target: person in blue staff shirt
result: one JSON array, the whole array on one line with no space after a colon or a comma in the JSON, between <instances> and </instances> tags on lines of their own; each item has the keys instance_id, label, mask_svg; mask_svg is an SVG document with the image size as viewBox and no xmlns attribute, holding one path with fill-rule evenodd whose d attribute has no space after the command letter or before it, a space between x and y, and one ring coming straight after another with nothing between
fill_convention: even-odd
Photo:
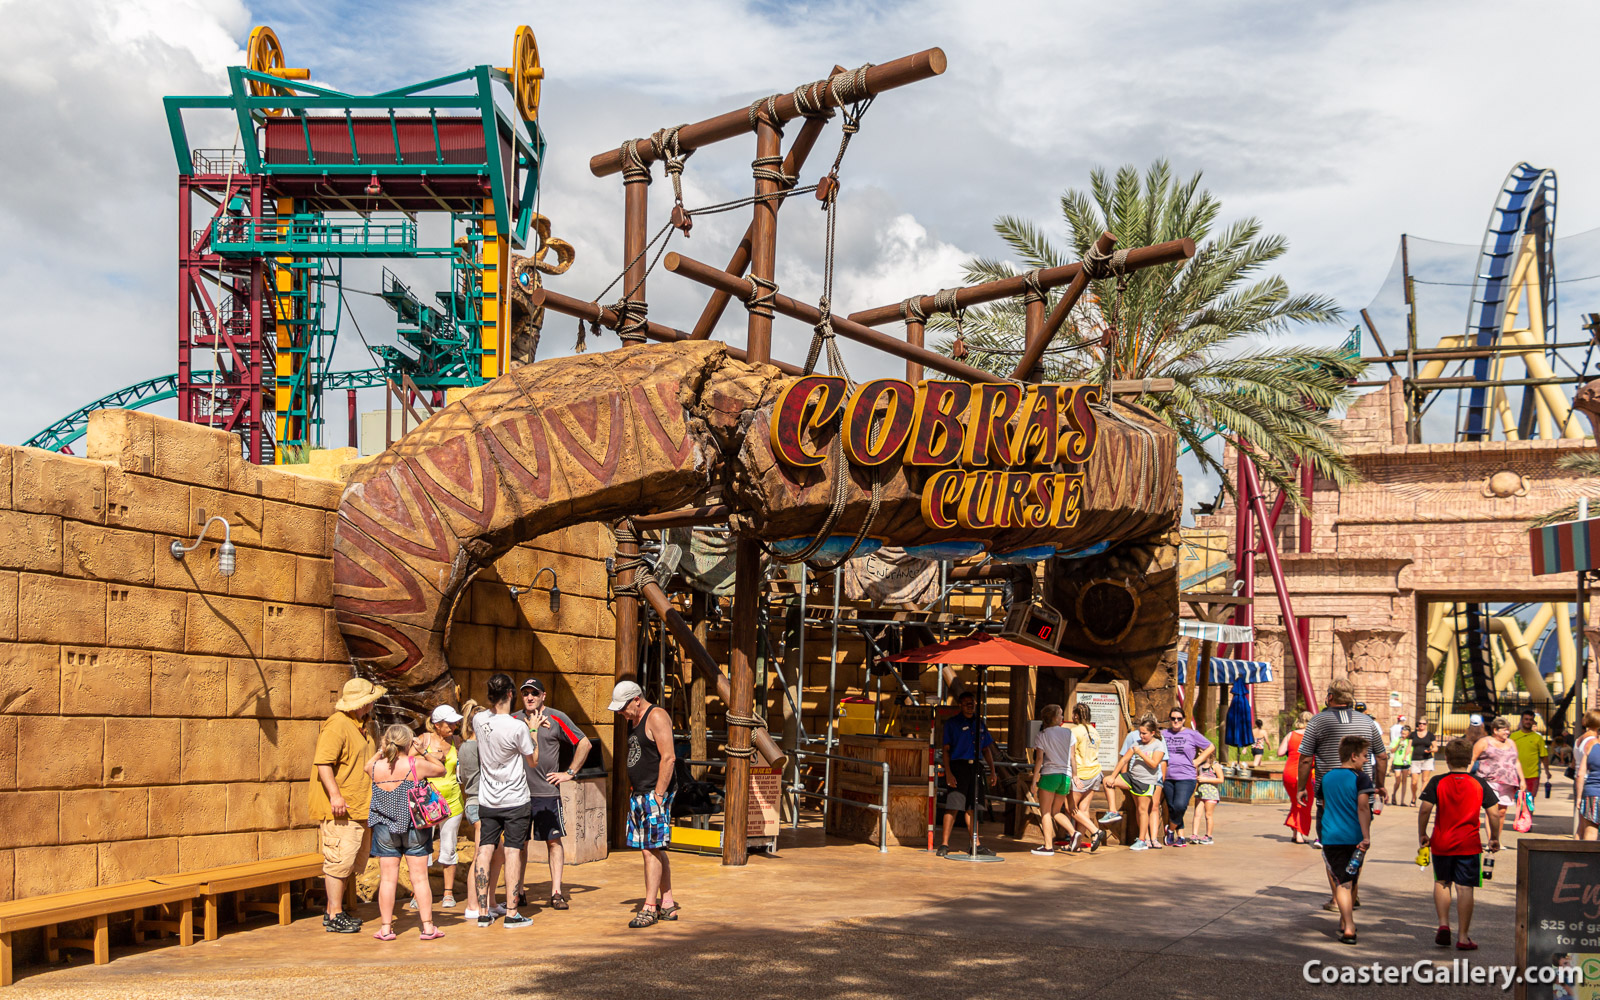
<instances>
[{"instance_id":1,"label":"person in blue staff shirt","mask_svg":"<svg viewBox=\"0 0 1600 1000\"><path fill-rule=\"evenodd\" d=\"M993 753L994 740L983 720L977 715L975 694L965 690L957 698L958 714L947 720L943 726L942 761L947 786L950 790L946 800L946 811L943 818L941 844L937 852L940 858L950 853L949 842L957 811L964 811L969 829L973 831L976 843L977 811L984 804L986 783L981 780L980 767L987 766L987 786L998 784ZM994 852L986 848L976 847L976 854L993 856Z\"/></svg>"}]
</instances>

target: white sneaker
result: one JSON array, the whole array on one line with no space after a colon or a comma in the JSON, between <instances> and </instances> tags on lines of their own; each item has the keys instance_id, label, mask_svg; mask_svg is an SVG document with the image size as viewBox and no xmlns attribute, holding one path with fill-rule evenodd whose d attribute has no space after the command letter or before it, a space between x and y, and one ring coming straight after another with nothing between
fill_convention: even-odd
<instances>
[{"instance_id":1,"label":"white sneaker","mask_svg":"<svg viewBox=\"0 0 1600 1000\"><path fill-rule=\"evenodd\" d=\"M1030 854L1045 856L1053 856L1056 852L1051 846L1042 845L1031 850Z\"/></svg>"},{"instance_id":2,"label":"white sneaker","mask_svg":"<svg viewBox=\"0 0 1600 1000\"><path fill-rule=\"evenodd\" d=\"M1100 816L1099 825L1106 825L1121 821L1123 817L1121 813L1116 811L1110 811Z\"/></svg>"},{"instance_id":3,"label":"white sneaker","mask_svg":"<svg viewBox=\"0 0 1600 1000\"><path fill-rule=\"evenodd\" d=\"M476 919L479 915L479 910L470 907L463 910L463 916L465 920L471 920ZM506 913L506 909L503 905L497 904L492 907L490 912L493 918L497 918L502 916Z\"/></svg>"}]
</instances>

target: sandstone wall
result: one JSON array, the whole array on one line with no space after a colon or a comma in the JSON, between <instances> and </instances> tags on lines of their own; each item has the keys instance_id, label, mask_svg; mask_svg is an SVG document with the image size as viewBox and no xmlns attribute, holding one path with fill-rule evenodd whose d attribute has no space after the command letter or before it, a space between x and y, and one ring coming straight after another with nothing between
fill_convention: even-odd
<instances>
[{"instance_id":1,"label":"sandstone wall","mask_svg":"<svg viewBox=\"0 0 1600 1000\"><path fill-rule=\"evenodd\" d=\"M350 671L330 607L332 529L342 484L245 463L227 433L129 411L102 411L91 418L86 459L26 448L0 447L0 900L317 849L304 797L317 731ZM543 676L556 704L609 737L612 618L606 609L603 561L611 543L598 526L584 525L519 547L482 575L457 611L453 637L465 691L479 697L492 669ZM168 553L173 539L192 541L205 516L226 516L239 557L233 577L217 573L218 533L180 562ZM544 589L510 600L509 584L525 587L545 564L556 569L563 593L560 613L552 616Z\"/></svg>"}]
</instances>

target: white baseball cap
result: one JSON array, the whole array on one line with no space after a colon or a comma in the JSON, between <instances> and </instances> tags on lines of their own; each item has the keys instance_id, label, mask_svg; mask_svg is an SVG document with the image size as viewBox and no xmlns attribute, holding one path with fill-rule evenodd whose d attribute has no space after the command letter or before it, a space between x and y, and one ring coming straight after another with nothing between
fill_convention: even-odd
<instances>
[{"instance_id":1,"label":"white baseball cap","mask_svg":"<svg viewBox=\"0 0 1600 1000\"><path fill-rule=\"evenodd\" d=\"M635 698L643 696L642 688L635 682L626 680L617 683L614 687L611 701L607 710L614 712L621 711L631 701Z\"/></svg>"},{"instance_id":2,"label":"white baseball cap","mask_svg":"<svg viewBox=\"0 0 1600 1000\"><path fill-rule=\"evenodd\" d=\"M443 722L454 724L461 722L463 717L456 709L449 705L445 704L435 708L431 715L431 724L437 724Z\"/></svg>"}]
</instances>

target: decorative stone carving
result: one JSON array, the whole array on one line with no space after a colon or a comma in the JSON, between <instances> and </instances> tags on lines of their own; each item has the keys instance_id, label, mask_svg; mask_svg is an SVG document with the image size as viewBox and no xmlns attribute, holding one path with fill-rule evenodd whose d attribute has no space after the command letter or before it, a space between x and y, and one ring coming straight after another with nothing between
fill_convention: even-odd
<instances>
[{"instance_id":1,"label":"decorative stone carving","mask_svg":"<svg viewBox=\"0 0 1600 1000\"><path fill-rule=\"evenodd\" d=\"M1529 491L1529 478L1510 470L1501 470L1485 478L1481 492L1485 498L1505 498L1526 496Z\"/></svg>"}]
</instances>

